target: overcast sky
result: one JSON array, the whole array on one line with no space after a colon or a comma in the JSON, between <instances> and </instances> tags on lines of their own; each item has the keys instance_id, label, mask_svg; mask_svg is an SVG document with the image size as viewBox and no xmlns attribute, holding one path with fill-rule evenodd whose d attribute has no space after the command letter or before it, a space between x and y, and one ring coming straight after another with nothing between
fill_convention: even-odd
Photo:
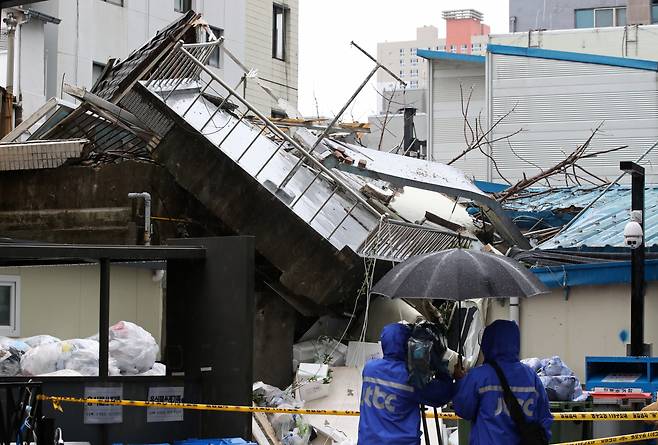
<instances>
[{"instance_id":1,"label":"overcast sky","mask_svg":"<svg viewBox=\"0 0 658 445\"><path fill-rule=\"evenodd\" d=\"M443 10L472 8L484 13L484 21L491 26L492 33L504 33L508 31L508 0L300 0L299 37L299 110L306 116L316 116L316 101L321 116L332 116L336 114L373 67L373 63L349 44L353 40L376 57L377 42L384 41L415 40L416 28L425 25L433 25L439 28L439 37L445 37L445 23L441 16ZM377 100L375 76L346 113L343 119L366 121L368 116L375 113Z\"/></svg>"}]
</instances>

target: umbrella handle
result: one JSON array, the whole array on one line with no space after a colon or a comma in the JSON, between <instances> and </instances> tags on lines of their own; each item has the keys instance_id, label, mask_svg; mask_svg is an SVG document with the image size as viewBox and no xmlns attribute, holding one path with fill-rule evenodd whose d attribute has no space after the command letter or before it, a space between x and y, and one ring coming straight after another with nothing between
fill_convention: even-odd
<instances>
[{"instance_id":1,"label":"umbrella handle","mask_svg":"<svg viewBox=\"0 0 658 445\"><path fill-rule=\"evenodd\" d=\"M458 336L458 364L461 368L462 366L462 356L463 352L462 337L462 327L461 304L461 300L459 300L458 303L458 308L457 312L458 318L458 326L457 330Z\"/></svg>"}]
</instances>

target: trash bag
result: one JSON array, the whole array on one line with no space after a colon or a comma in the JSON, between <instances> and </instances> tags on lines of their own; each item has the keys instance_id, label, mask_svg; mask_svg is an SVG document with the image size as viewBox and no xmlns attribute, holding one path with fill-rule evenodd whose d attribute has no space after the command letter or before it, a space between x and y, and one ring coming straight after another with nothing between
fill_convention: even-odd
<instances>
[{"instance_id":1,"label":"trash bag","mask_svg":"<svg viewBox=\"0 0 658 445\"><path fill-rule=\"evenodd\" d=\"M73 339L54 343L50 343L30 349L21 357L21 373L26 376L38 376L64 370L71 370L76 371L85 376L97 376L99 364L99 343L92 340L84 339ZM109 364L109 375L118 375L119 371L114 362L111 358Z\"/></svg>"},{"instance_id":2,"label":"trash bag","mask_svg":"<svg viewBox=\"0 0 658 445\"><path fill-rule=\"evenodd\" d=\"M543 367L541 371L542 375L551 376L569 376L574 375L573 371L564 364L559 356L554 356L548 360L548 361Z\"/></svg>"},{"instance_id":3,"label":"trash bag","mask_svg":"<svg viewBox=\"0 0 658 445\"><path fill-rule=\"evenodd\" d=\"M266 384L262 382L255 382L252 387L252 397L254 402L259 406L278 407L285 404L298 408L302 407L303 403L295 398L290 392L282 390L274 386Z\"/></svg>"},{"instance_id":4,"label":"trash bag","mask_svg":"<svg viewBox=\"0 0 658 445\"><path fill-rule=\"evenodd\" d=\"M8 345L0 345L0 376L5 377L11 377L20 375L21 371L21 358L24 353L23 351Z\"/></svg>"},{"instance_id":5,"label":"trash bag","mask_svg":"<svg viewBox=\"0 0 658 445\"><path fill-rule=\"evenodd\" d=\"M134 375L146 372L153 368L159 349L152 335L139 326L133 323L125 321L121 321L110 327L109 338L109 347L110 357L114 360L122 375Z\"/></svg>"},{"instance_id":6,"label":"trash bag","mask_svg":"<svg viewBox=\"0 0 658 445\"><path fill-rule=\"evenodd\" d=\"M542 367L542 361L538 358L534 357L536 358L529 358L521 360L522 363L531 368L534 372L538 372Z\"/></svg>"},{"instance_id":7,"label":"trash bag","mask_svg":"<svg viewBox=\"0 0 658 445\"><path fill-rule=\"evenodd\" d=\"M48 344L56 343L61 341L60 339L49 335L35 335L37 336L27 337L19 340L26 344L31 348L33 348Z\"/></svg>"},{"instance_id":8,"label":"trash bag","mask_svg":"<svg viewBox=\"0 0 658 445\"><path fill-rule=\"evenodd\" d=\"M583 393L580 381L572 370L563 362L559 356L555 356L547 359L541 359L534 358L522 360L522 362L535 369L546 390L549 400L554 401L577 401L584 400L587 396Z\"/></svg>"},{"instance_id":9,"label":"trash bag","mask_svg":"<svg viewBox=\"0 0 658 445\"><path fill-rule=\"evenodd\" d=\"M143 376L165 376L166 374L166 365L156 362L151 370L149 370L138 375Z\"/></svg>"}]
</instances>

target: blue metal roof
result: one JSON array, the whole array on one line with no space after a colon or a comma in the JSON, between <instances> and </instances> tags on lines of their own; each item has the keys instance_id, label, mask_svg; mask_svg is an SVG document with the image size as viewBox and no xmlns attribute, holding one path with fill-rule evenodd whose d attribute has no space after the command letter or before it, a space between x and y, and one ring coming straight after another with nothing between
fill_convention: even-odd
<instances>
[{"instance_id":1,"label":"blue metal roof","mask_svg":"<svg viewBox=\"0 0 658 445\"><path fill-rule=\"evenodd\" d=\"M530 269L548 288L564 288L585 285L601 285L630 283L631 277L631 265L630 261L623 261L621 262L616 262L585 264L575 264L559 266L543 267L536 267ZM645 260L645 277L646 281L658 281L658 260Z\"/></svg>"},{"instance_id":2,"label":"blue metal roof","mask_svg":"<svg viewBox=\"0 0 658 445\"><path fill-rule=\"evenodd\" d=\"M467 62L484 64L486 60L485 56L472 55L466 54L460 54L443 51L437 51L421 49L417 49L417 56L430 60L446 60Z\"/></svg>"},{"instance_id":3,"label":"blue metal roof","mask_svg":"<svg viewBox=\"0 0 658 445\"><path fill-rule=\"evenodd\" d=\"M610 189L589 209L562 233L538 246L539 249L551 249L624 247L623 238L624 225L628 222L631 203L631 191L629 186L620 185ZM503 207L511 213L512 219L518 222L524 218L532 219L533 224L542 219L537 228L549 226L560 226L569 221L575 213L589 204L603 191L603 187L591 187L581 186L551 190L535 190L520 198L507 201ZM645 192L645 242L647 247L658 247L658 185L649 185Z\"/></svg>"},{"instance_id":4,"label":"blue metal roof","mask_svg":"<svg viewBox=\"0 0 658 445\"><path fill-rule=\"evenodd\" d=\"M586 63L630 68L653 71L658 71L658 62L647 60L626 58L591 54L551 50L545 49L489 44L487 47L487 51L494 54L498 54L546 59Z\"/></svg>"}]
</instances>

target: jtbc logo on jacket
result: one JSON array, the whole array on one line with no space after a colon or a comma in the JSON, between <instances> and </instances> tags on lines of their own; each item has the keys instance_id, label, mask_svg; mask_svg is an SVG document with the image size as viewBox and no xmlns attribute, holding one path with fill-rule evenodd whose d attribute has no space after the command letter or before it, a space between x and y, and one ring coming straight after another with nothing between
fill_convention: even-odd
<instances>
[{"instance_id":1,"label":"jtbc logo on jacket","mask_svg":"<svg viewBox=\"0 0 658 445\"><path fill-rule=\"evenodd\" d=\"M388 393L382 389L377 385L367 387L363 395L362 403L369 407L373 407L381 410L385 409L391 413L395 413L395 407L393 404L397 399L397 395Z\"/></svg>"},{"instance_id":2,"label":"jtbc logo on jacket","mask_svg":"<svg viewBox=\"0 0 658 445\"><path fill-rule=\"evenodd\" d=\"M522 408L525 415L528 417L532 418L534 414L534 408L535 402L532 397L525 400L517 398L519 404ZM509 410L505 402L503 397L499 397L498 399L496 411L495 411L494 415L497 416L501 415L503 413L510 417Z\"/></svg>"}]
</instances>

